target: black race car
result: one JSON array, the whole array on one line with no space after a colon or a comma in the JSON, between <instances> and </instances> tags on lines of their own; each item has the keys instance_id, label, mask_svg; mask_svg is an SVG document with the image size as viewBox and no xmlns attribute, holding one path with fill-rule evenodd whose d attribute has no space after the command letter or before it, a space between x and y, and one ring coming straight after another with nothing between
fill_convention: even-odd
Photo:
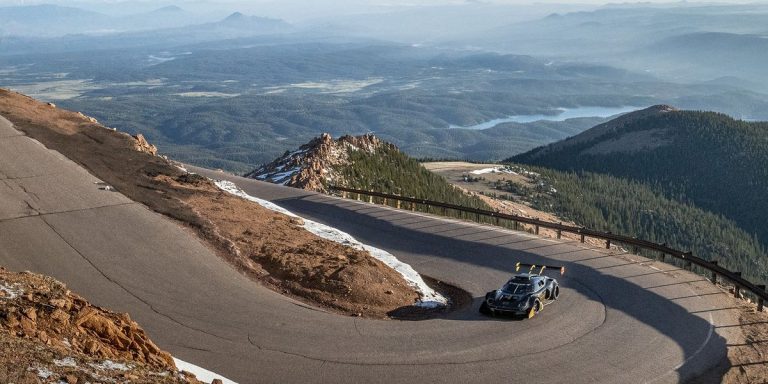
<instances>
[{"instance_id":1,"label":"black race car","mask_svg":"<svg viewBox=\"0 0 768 384\"><path fill-rule=\"evenodd\" d=\"M516 274L501 288L487 293L484 300L479 309L481 313L489 315L502 314L517 316L526 316L530 318L542 310L544 306L555 301L559 295L559 286L556 279L542 275L546 269L559 269L561 276L565 271L565 267L557 266L539 266L532 264L516 263L516 272L523 267L530 267L529 272Z\"/></svg>"}]
</instances>

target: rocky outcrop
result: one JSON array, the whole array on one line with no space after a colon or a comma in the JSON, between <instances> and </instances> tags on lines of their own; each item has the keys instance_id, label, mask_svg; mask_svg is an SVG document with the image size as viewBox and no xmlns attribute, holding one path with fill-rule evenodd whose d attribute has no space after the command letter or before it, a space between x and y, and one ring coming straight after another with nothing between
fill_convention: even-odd
<instances>
[{"instance_id":1,"label":"rocky outcrop","mask_svg":"<svg viewBox=\"0 0 768 384\"><path fill-rule=\"evenodd\" d=\"M135 141L135 150L153 155L157 155L157 146L150 144L142 134L139 134L132 136Z\"/></svg>"},{"instance_id":2,"label":"rocky outcrop","mask_svg":"<svg viewBox=\"0 0 768 384\"><path fill-rule=\"evenodd\" d=\"M359 136L343 136L335 141L329 133L324 133L293 152L287 152L276 160L245 175L247 177L314 191L326 192L326 186L330 183L344 183L340 179L334 168L348 164L349 158L349 151L363 151L374 153L382 148L397 149L394 145L383 141L371 134Z\"/></svg>"},{"instance_id":3,"label":"rocky outcrop","mask_svg":"<svg viewBox=\"0 0 768 384\"><path fill-rule=\"evenodd\" d=\"M95 378L113 375L126 379L130 376L137 378L149 378L155 374L167 375L167 380L149 380L149 382L198 382L180 375L170 354L157 347L149 338L143 329L126 314L118 314L90 304L87 300L69 291L64 284L52 278L27 272L13 273L0 267L0 366L6 366L6 370L0 370L0 382L16 381L34 370L51 373L60 371L61 381L70 382L91 381ZM20 363L27 364L20 367L18 372L9 368Z\"/></svg>"},{"instance_id":4,"label":"rocky outcrop","mask_svg":"<svg viewBox=\"0 0 768 384\"><path fill-rule=\"evenodd\" d=\"M0 320L0 328L25 337L36 338L48 345L56 345L68 348L72 351L106 359L119 359L135 361L157 368L173 370L175 366L170 354L159 349L148 337L142 328L126 314L117 314L92 305L85 299L71 292L61 283L49 277L27 273L12 273L0 270L0 302L4 315Z\"/></svg>"}]
</instances>

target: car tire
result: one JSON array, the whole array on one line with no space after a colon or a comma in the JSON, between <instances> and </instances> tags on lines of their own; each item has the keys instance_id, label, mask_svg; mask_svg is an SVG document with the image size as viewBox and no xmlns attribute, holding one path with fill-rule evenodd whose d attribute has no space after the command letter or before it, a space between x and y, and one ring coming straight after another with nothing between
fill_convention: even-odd
<instances>
[{"instance_id":1,"label":"car tire","mask_svg":"<svg viewBox=\"0 0 768 384\"><path fill-rule=\"evenodd\" d=\"M529 311L528 318L532 318L537 314L540 312L543 307L543 306L541 302L538 298L536 299L535 299L533 304L530 310Z\"/></svg>"},{"instance_id":2,"label":"car tire","mask_svg":"<svg viewBox=\"0 0 768 384\"><path fill-rule=\"evenodd\" d=\"M559 286L557 285L555 285L552 291L550 300L557 300L559 296Z\"/></svg>"}]
</instances>

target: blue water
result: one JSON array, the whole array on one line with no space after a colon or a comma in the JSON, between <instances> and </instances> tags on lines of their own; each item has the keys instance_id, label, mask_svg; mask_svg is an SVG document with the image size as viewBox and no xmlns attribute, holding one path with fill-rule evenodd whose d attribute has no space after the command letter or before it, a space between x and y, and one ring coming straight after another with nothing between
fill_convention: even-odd
<instances>
[{"instance_id":1,"label":"blue water","mask_svg":"<svg viewBox=\"0 0 768 384\"><path fill-rule=\"evenodd\" d=\"M644 108L642 107L597 107L592 106L588 107L566 108L558 109L562 112L556 115L517 115L504 118L495 119L474 125L468 126L460 126L452 125L448 128L458 128L476 130L481 130L491 128L499 124L511 122L520 123L528 123L538 121L562 121L573 118L590 117L608 117L633 111Z\"/></svg>"}]
</instances>

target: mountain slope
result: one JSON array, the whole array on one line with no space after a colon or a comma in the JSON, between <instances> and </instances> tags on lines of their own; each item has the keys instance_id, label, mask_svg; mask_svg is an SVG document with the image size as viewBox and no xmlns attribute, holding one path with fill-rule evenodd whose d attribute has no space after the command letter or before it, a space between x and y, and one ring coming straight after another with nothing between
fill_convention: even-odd
<instances>
[{"instance_id":1,"label":"mountain slope","mask_svg":"<svg viewBox=\"0 0 768 384\"><path fill-rule=\"evenodd\" d=\"M530 178L528 186L510 182L501 184L497 188L502 196L529 202L533 208L552 213L566 221L571 221L585 227L632 236L658 243L665 243L673 248L691 252L695 255L708 260L718 260L724 267L737 271L743 271L746 278L759 283L765 282L768 275L768 258L764 257L766 249L759 241L742 229L733 221L690 204L667 197L659 188L644 183L588 172L578 174L537 167L525 167L523 173L513 165L510 169Z\"/></svg>"},{"instance_id":2,"label":"mountain slope","mask_svg":"<svg viewBox=\"0 0 768 384\"><path fill-rule=\"evenodd\" d=\"M447 182L444 178L429 171L417 161L400 152L396 146L381 140L373 135L343 136L335 141L329 134L324 134L293 152L287 152L280 158L245 175L244 176L304 189L327 192L330 184L421 198L480 208L489 208L479 198L467 195Z\"/></svg>"},{"instance_id":3,"label":"mountain slope","mask_svg":"<svg viewBox=\"0 0 768 384\"><path fill-rule=\"evenodd\" d=\"M509 161L541 166L567 171L603 173L648 183L662 189L669 197L692 203L699 207L725 216L735 222L748 233L755 234L764 244L768 243L768 229L764 224L768 203L765 194L768 189L768 122L754 123L735 120L725 115L709 112L677 111L666 106L655 106L597 126L572 138L513 157Z\"/></svg>"}]
</instances>

